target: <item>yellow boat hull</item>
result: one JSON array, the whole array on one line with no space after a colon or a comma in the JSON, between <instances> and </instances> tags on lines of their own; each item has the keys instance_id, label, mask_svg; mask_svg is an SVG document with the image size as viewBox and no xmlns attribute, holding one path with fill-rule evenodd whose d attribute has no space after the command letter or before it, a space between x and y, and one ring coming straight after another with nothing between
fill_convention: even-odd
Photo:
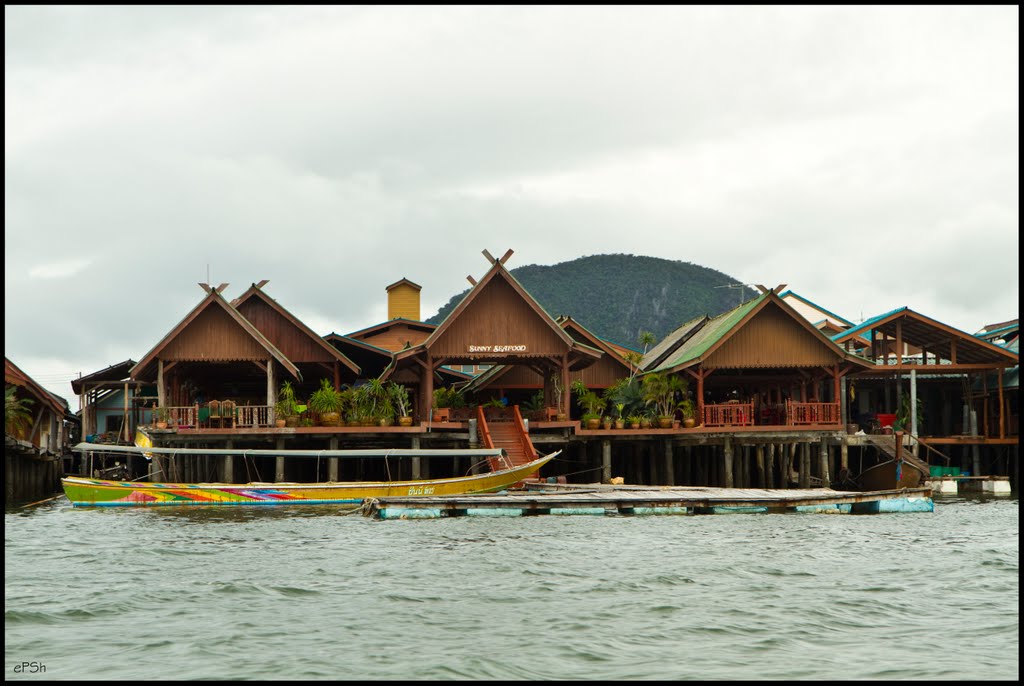
<instances>
[{"instance_id":1,"label":"yellow boat hull","mask_svg":"<svg viewBox=\"0 0 1024 686\"><path fill-rule=\"evenodd\" d=\"M445 479L387 482L262 483L233 484L215 483L158 483L113 481L78 477L67 477L61 480L65 493L74 506L150 506L173 505L259 505L357 503L369 498L413 496L446 496L493 492L505 489L529 477L557 455L559 451L514 468L483 474Z\"/></svg>"}]
</instances>

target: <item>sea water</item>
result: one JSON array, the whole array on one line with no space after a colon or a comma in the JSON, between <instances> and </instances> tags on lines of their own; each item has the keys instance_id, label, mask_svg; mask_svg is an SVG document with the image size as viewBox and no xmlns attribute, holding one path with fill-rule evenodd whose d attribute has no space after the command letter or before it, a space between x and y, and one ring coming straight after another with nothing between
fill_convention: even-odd
<instances>
[{"instance_id":1,"label":"sea water","mask_svg":"<svg viewBox=\"0 0 1024 686\"><path fill-rule=\"evenodd\" d=\"M72 509L65 499L5 513L5 679L336 679L399 680L708 679L1018 679L1018 499L937 498L935 512L870 515L769 514L639 517L602 516L472 517L398 521L373 521L344 506Z\"/></svg>"}]
</instances>

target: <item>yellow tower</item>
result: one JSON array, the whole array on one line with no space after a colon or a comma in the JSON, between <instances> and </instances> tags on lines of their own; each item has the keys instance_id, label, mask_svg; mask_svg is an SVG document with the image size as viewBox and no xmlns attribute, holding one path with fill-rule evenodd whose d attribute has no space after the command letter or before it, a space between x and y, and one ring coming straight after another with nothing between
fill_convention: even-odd
<instances>
[{"instance_id":1,"label":"yellow tower","mask_svg":"<svg viewBox=\"0 0 1024 686\"><path fill-rule=\"evenodd\" d=\"M388 295L388 320L401 318L420 321L420 296L421 286L404 278L386 287Z\"/></svg>"}]
</instances>

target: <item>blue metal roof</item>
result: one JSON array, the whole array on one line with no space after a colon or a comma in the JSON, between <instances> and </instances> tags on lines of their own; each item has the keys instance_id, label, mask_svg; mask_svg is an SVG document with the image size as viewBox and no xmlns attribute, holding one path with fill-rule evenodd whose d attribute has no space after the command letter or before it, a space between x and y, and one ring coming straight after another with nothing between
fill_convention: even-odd
<instances>
[{"instance_id":1,"label":"blue metal roof","mask_svg":"<svg viewBox=\"0 0 1024 686\"><path fill-rule=\"evenodd\" d=\"M845 338L854 334L858 335L867 330L867 336L870 340L870 331L876 323L900 312L908 310L908 306L904 306L871 318L852 328L830 337L834 341L838 338Z\"/></svg>"}]
</instances>

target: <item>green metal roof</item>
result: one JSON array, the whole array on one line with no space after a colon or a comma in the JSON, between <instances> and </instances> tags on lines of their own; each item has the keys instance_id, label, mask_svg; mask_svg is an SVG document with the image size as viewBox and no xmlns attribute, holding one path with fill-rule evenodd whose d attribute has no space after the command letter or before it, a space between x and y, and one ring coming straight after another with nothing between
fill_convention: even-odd
<instances>
[{"instance_id":1,"label":"green metal roof","mask_svg":"<svg viewBox=\"0 0 1024 686\"><path fill-rule=\"evenodd\" d=\"M707 323L689 339L669 358L652 371L661 371L679 366L699 358L727 334L746 316L768 297L768 293L764 293L731 310L707 321Z\"/></svg>"}]
</instances>

